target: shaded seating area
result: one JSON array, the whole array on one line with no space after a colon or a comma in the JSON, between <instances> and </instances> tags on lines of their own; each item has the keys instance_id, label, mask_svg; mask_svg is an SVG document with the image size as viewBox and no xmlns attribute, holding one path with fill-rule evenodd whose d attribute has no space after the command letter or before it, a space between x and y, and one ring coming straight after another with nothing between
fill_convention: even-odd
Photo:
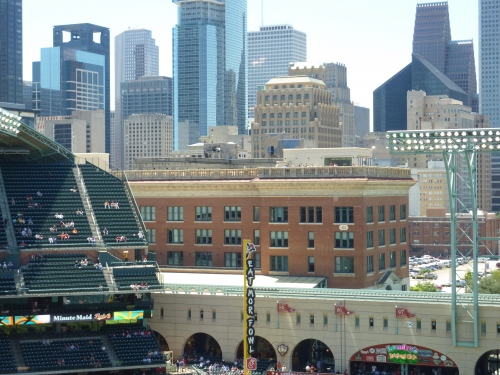
<instances>
[{"instance_id":1,"label":"shaded seating area","mask_svg":"<svg viewBox=\"0 0 500 375\"><path fill-rule=\"evenodd\" d=\"M103 240L107 245L118 246L144 246L146 243L144 239L139 239L138 234L141 229L134 217L134 210L129 201L125 186L123 181L91 164L78 165L84 178L85 185L92 204L92 208L94 212L100 227ZM108 234L102 233L106 227ZM105 205L107 201L109 206Z\"/></svg>"},{"instance_id":2,"label":"shaded seating area","mask_svg":"<svg viewBox=\"0 0 500 375\"><path fill-rule=\"evenodd\" d=\"M0 373L10 373L17 372L17 366L15 362L12 347L8 336L0 335Z\"/></svg>"},{"instance_id":3,"label":"shaded seating area","mask_svg":"<svg viewBox=\"0 0 500 375\"><path fill-rule=\"evenodd\" d=\"M152 331L137 325L127 325L120 324L116 325L106 325L105 328L115 353L122 366L133 365L149 365L153 364L164 365L165 361L162 354L162 350L157 341Z\"/></svg>"},{"instance_id":4,"label":"shaded seating area","mask_svg":"<svg viewBox=\"0 0 500 375\"><path fill-rule=\"evenodd\" d=\"M94 337L82 339L63 339L47 340L25 341L20 342L20 347L24 362L30 371L54 371L61 370L61 372L72 369L78 369L106 367L111 367L111 362L106 349L102 350L102 341L100 337Z\"/></svg>"},{"instance_id":5,"label":"shaded seating area","mask_svg":"<svg viewBox=\"0 0 500 375\"><path fill-rule=\"evenodd\" d=\"M28 287L28 293L50 293L73 292L92 292L105 291L109 290L102 270L96 269L94 263L87 259L85 254L47 254L36 258L32 258L23 271L26 289ZM87 264L82 266L82 261Z\"/></svg>"},{"instance_id":6,"label":"shaded seating area","mask_svg":"<svg viewBox=\"0 0 500 375\"><path fill-rule=\"evenodd\" d=\"M2 165L2 173L12 219L11 223L15 231L17 244L22 249L38 249L60 247L68 248L77 247L90 247L87 238L92 236L90 226L85 211L82 216L76 211L83 211L83 206L72 168L75 164L69 163L37 164L27 163L7 163ZM2 240L0 235L0 245Z\"/></svg>"},{"instance_id":7,"label":"shaded seating area","mask_svg":"<svg viewBox=\"0 0 500 375\"><path fill-rule=\"evenodd\" d=\"M0 276L0 295L12 295L17 294L16 285L15 281L14 276Z\"/></svg>"},{"instance_id":8,"label":"shaded seating area","mask_svg":"<svg viewBox=\"0 0 500 375\"><path fill-rule=\"evenodd\" d=\"M157 267L151 265L149 266L142 266L141 263L137 263L137 266L125 267L113 267L113 276L116 284L119 290L149 290L161 289L162 287L155 272ZM137 286L137 289L133 288Z\"/></svg>"},{"instance_id":9,"label":"shaded seating area","mask_svg":"<svg viewBox=\"0 0 500 375\"><path fill-rule=\"evenodd\" d=\"M7 220L3 217L1 211L0 213L0 250L3 249L5 249L8 244L6 233L6 226L5 224L9 225L9 223L4 221Z\"/></svg>"}]
</instances>

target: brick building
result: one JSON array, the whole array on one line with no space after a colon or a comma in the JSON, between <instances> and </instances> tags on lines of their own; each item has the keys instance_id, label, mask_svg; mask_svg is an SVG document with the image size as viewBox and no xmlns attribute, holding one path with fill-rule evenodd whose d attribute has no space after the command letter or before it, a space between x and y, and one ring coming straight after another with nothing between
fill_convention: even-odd
<instances>
[{"instance_id":1,"label":"brick building","mask_svg":"<svg viewBox=\"0 0 500 375\"><path fill-rule=\"evenodd\" d=\"M230 272L241 272L243 239L251 239L257 246L256 261L261 273L266 275L321 276L328 278L328 287L347 288L381 288L405 290L408 278L407 260L409 256L407 238L408 189L414 184L409 169L366 167L311 167L307 168L264 168L239 170L131 171L126 174L149 232L150 250L156 252L159 266L191 269L196 268L206 269L217 268Z\"/></svg>"}]
</instances>

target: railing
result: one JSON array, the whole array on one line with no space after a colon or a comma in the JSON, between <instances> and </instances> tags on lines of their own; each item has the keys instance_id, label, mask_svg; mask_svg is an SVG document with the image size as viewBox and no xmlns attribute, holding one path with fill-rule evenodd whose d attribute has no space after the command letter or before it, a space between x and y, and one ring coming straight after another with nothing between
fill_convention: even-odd
<instances>
[{"instance_id":1,"label":"railing","mask_svg":"<svg viewBox=\"0 0 500 375\"><path fill-rule=\"evenodd\" d=\"M78 175L82 189L83 194L89 208L93 223L95 227L99 241L102 241L101 235L98 223L97 222L90 199L88 195L87 191L80 169L76 163L76 168L78 172Z\"/></svg>"},{"instance_id":2,"label":"railing","mask_svg":"<svg viewBox=\"0 0 500 375\"><path fill-rule=\"evenodd\" d=\"M141 181L182 180L211 180L252 179L257 178L261 179L276 178L348 178L357 177L390 178L398 178L411 179L411 170L407 168L390 167L360 166L334 167L335 166L317 167L293 167L287 168L277 167L269 168L227 169L205 170L154 170L150 171L140 170L134 170L123 172L127 177L128 181Z\"/></svg>"}]
</instances>

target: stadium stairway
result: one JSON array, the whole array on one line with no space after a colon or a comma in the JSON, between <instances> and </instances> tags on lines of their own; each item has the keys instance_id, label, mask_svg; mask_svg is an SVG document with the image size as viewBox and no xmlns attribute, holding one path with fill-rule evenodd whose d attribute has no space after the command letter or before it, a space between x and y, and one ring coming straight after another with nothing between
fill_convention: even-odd
<instances>
[{"instance_id":1,"label":"stadium stairway","mask_svg":"<svg viewBox=\"0 0 500 375\"><path fill-rule=\"evenodd\" d=\"M0 209L2 220L7 218L9 225L5 228L1 222L2 229L0 229L0 245L2 245L2 240L4 243L8 243L10 252L18 252L18 248L14 230L12 224L12 218L10 212L7 194L5 188L1 168L0 171L0 197L2 197L0 200ZM5 237L3 237L1 232L5 232Z\"/></svg>"}]
</instances>

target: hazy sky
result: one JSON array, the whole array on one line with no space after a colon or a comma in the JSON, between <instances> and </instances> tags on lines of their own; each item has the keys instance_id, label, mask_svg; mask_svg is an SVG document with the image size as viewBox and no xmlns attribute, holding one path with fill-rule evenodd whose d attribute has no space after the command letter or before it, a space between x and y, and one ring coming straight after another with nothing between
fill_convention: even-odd
<instances>
[{"instance_id":1,"label":"hazy sky","mask_svg":"<svg viewBox=\"0 0 500 375\"><path fill-rule=\"evenodd\" d=\"M295 28L307 33L307 53L309 62L338 62L346 65L352 101L372 109L372 92L380 85L410 62L416 2L429 2L424 0L248 0L248 31L258 30L263 20L264 25L279 24L290 24ZM40 47L52 47L52 26L79 23L91 23L111 28L111 98L114 98L114 37L128 28L150 28L160 50L160 75L172 76L172 28L177 22L177 6L170 0L89 0L82 1L69 0L23 0L23 40L24 80L31 80L31 62L40 59ZM474 39L477 67L478 0L449 0L452 39ZM265 13L262 17L262 2Z\"/></svg>"}]
</instances>

